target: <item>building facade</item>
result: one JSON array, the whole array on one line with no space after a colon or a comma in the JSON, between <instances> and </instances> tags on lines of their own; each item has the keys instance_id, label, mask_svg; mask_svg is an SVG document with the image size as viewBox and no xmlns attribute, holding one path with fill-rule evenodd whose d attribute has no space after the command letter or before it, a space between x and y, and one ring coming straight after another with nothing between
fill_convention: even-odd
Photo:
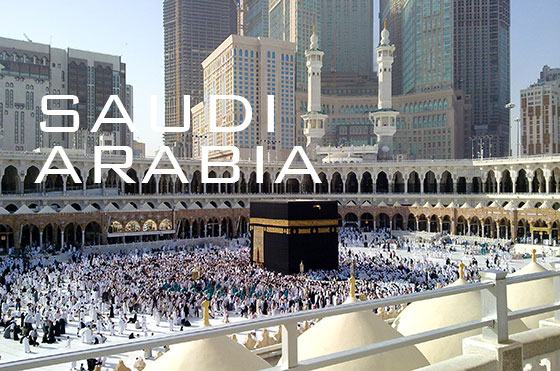
<instances>
[{"instance_id":1,"label":"building facade","mask_svg":"<svg viewBox=\"0 0 560 371\"><path fill-rule=\"evenodd\" d=\"M475 143L474 153L479 153L482 149L478 143L490 143L493 156L507 156L509 146L509 113L505 106L510 100L510 0L466 1L442 0L383 0L380 4L380 21L386 19L394 42L397 48L395 58L395 91L399 93L401 84L403 94L451 88L462 90L463 94L470 96L472 107L471 122L465 125L464 141L465 157L471 156L471 143Z\"/></svg>"},{"instance_id":2,"label":"building facade","mask_svg":"<svg viewBox=\"0 0 560 371\"><path fill-rule=\"evenodd\" d=\"M542 71L539 79L536 83L525 89L521 90L521 144L523 153L527 155L560 153L560 69L551 69L545 66Z\"/></svg>"},{"instance_id":3,"label":"building facade","mask_svg":"<svg viewBox=\"0 0 560 371\"><path fill-rule=\"evenodd\" d=\"M259 38L231 35L203 62L205 98L203 102L192 108L192 133L193 156L198 159L201 155L201 146L235 146L240 149L242 156L254 158L256 146L264 146L265 150L270 152L275 159L285 158L293 148L295 135L294 112L295 101L294 82L295 60L295 47L294 43L265 38ZM209 129L209 95L238 95L248 100L252 109L252 120L250 126L241 132L231 133L211 133ZM245 116L245 111L241 103L229 100L217 102L217 126L232 126L241 124ZM268 111L267 98L270 94L275 96L274 118L276 130L272 133L267 132L267 121Z\"/></svg>"},{"instance_id":4,"label":"building facade","mask_svg":"<svg viewBox=\"0 0 560 371\"><path fill-rule=\"evenodd\" d=\"M457 159L462 158L465 151L463 134L465 123L470 121L471 106L467 96L462 95L461 91L448 89L439 91L393 96L393 105L399 112L399 116L396 121L396 132L394 137L393 152L397 155L403 155L409 159L425 159L438 158ZM322 95L322 101L323 112L328 115L325 126L326 130L324 144L331 147L372 145L376 144L376 136L368 114L377 108L377 96L346 96ZM306 112L306 93L296 93L297 109L296 115L300 115ZM305 139L302 129L303 121L296 128L296 145L305 145Z\"/></svg>"},{"instance_id":5,"label":"building facade","mask_svg":"<svg viewBox=\"0 0 560 371\"><path fill-rule=\"evenodd\" d=\"M247 10L245 24L245 36L256 37L268 37L269 27L268 13L269 9L269 0L247 0L245 3Z\"/></svg>"},{"instance_id":6,"label":"building facade","mask_svg":"<svg viewBox=\"0 0 560 371\"><path fill-rule=\"evenodd\" d=\"M46 162L47 154L22 152L15 155L0 153L0 248L35 245L42 243L84 245L156 240L162 238L189 238L219 236L241 236L248 232L250 200L265 198L283 200L292 198L335 200L339 202L339 219L341 224L345 222L395 230L417 230L499 238L516 241L559 241L560 213L560 156L536 156L519 158L472 160L440 160L313 164L322 182L314 184L309 175L289 175L278 183L274 182L284 163L265 160L262 184L257 183L255 161L240 160L240 179L235 184L201 184L200 161L177 160L190 183L183 183L174 175L156 175L146 184L141 183L142 177L151 165L151 159L135 159L133 165L126 171L135 183L126 183L111 171L102 170L102 184L93 183L94 164L92 157L68 155L82 182L76 185L68 175L50 175L39 185L33 183L38 173L37 164ZM220 169L217 176L228 176L226 169ZM61 160L55 159L54 166L65 167ZM165 159L158 167L171 167Z\"/></svg>"},{"instance_id":7,"label":"building facade","mask_svg":"<svg viewBox=\"0 0 560 371\"><path fill-rule=\"evenodd\" d=\"M113 144L130 146L132 142L132 134L125 124L104 124L96 134L90 131L106 103L110 95L118 95L129 115L133 117L132 96L132 86L126 84L126 66L118 56L73 49L59 49L43 44L0 38L0 83L4 88L0 98L0 136L3 150L26 151L58 145L68 148L79 149L92 155L94 146L99 144L101 139L110 137ZM44 95L76 95L80 101L76 106L68 105L68 101L51 101L50 109L73 109L78 112L80 119L79 130L75 133L43 133L40 128L40 121L47 121L49 126L71 126L67 116L43 116L41 109L41 101ZM121 117L113 106L108 112L107 117Z\"/></svg>"},{"instance_id":8,"label":"building facade","mask_svg":"<svg viewBox=\"0 0 560 371\"><path fill-rule=\"evenodd\" d=\"M332 72L337 72L372 78L374 70L372 57L374 52L373 43L373 0L325 0L320 3L321 18L321 32L320 36L321 47L325 52L323 74L326 76Z\"/></svg>"},{"instance_id":9,"label":"building facade","mask_svg":"<svg viewBox=\"0 0 560 371\"><path fill-rule=\"evenodd\" d=\"M165 126L184 126L184 119L183 95L191 95L191 107L204 99L202 63L229 35L237 32L237 13L235 1L211 0L164 0L163 5L164 49L165 79ZM189 142L180 141L181 135L177 133L165 133L164 138L164 145L173 146L179 141L184 144ZM177 146L176 151L178 155L189 157L192 151L190 147Z\"/></svg>"}]
</instances>

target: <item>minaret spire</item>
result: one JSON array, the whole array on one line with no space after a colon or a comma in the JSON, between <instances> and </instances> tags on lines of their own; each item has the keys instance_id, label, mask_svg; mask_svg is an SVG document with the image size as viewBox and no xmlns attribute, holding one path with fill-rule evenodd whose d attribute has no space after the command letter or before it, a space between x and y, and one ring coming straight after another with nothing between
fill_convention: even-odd
<instances>
[{"instance_id":1,"label":"minaret spire","mask_svg":"<svg viewBox=\"0 0 560 371\"><path fill-rule=\"evenodd\" d=\"M322 114L321 95L321 72L323 63L322 59L325 53L319 49L319 39L317 33L316 26L313 24L313 32L310 38L310 47L305 53L307 59L308 79L308 96L307 113L302 116L304 123L304 128L303 132L307 139L307 154L312 159L316 159L316 150L318 146L322 144L322 139L325 134L325 122L327 115Z\"/></svg>"},{"instance_id":2,"label":"minaret spire","mask_svg":"<svg viewBox=\"0 0 560 371\"><path fill-rule=\"evenodd\" d=\"M392 159L393 147L393 137L396 132L396 119L399 113L392 106L392 66L394 59L393 54L396 47L390 43L389 32L386 27L386 20L382 32L379 44L376 49L378 69L378 96L377 109L370 113L370 119L374 125L374 131L377 136L377 156L379 160L388 160Z\"/></svg>"}]
</instances>

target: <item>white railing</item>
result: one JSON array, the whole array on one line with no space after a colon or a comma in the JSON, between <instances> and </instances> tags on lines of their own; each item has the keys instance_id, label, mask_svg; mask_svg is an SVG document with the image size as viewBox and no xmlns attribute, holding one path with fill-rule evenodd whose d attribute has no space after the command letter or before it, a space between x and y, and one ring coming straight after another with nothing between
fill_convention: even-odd
<instances>
[{"instance_id":1,"label":"white railing","mask_svg":"<svg viewBox=\"0 0 560 371\"><path fill-rule=\"evenodd\" d=\"M0 364L0 371L15 371L43 367L104 356L119 354L219 336L223 336L282 325L282 354L280 366L268 368L267 371L288 370L310 370L333 365L357 359L480 328L484 339L494 343L506 343L509 337L507 321L534 315L554 311L555 320L560 321L560 271L551 271L506 278L506 273L499 271L482 272L482 281L465 285L448 287L436 290L350 304L283 315L231 324L200 328L185 333L168 335L119 344L98 346L92 349L69 352L8 362ZM389 306L460 294L470 292L480 292L482 297L482 318L399 338L368 345L310 359L299 360L297 350L298 323L315 319L369 310ZM507 285L542 279L553 278L555 287L554 303L507 313ZM560 269L560 264L556 264L556 269Z\"/></svg>"}]
</instances>

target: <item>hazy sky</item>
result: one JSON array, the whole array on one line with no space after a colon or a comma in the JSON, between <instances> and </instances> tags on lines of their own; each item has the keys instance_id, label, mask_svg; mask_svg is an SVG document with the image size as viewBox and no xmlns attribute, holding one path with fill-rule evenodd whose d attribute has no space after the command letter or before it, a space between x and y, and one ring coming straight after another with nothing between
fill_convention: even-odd
<instances>
[{"instance_id":1,"label":"hazy sky","mask_svg":"<svg viewBox=\"0 0 560 371\"><path fill-rule=\"evenodd\" d=\"M162 0L97 0L93 1L45 0L2 1L0 16L0 36L24 40L23 32L34 42L51 43L53 47L82 49L122 56L127 66L127 82L134 86L134 121L139 130L135 135L138 140L146 142L149 155L162 144L161 135L151 132L149 125L149 99L151 95L159 95L160 124L163 125L163 47ZM560 67L560 47L558 43L560 12L560 0L511 0L511 85L512 101L519 107L519 91L535 81L543 65L547 64L553 67ZM517 107L511 117L519 116Z\"/></svg>"}]
</instances>

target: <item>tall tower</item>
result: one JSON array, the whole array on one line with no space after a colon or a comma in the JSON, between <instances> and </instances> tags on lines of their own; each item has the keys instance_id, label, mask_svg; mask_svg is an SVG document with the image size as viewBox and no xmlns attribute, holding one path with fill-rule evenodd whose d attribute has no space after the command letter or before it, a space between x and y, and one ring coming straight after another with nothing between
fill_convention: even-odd
<instances>
[{"instance_id":1,"label":"tall tower","mask_svg":"<svg viewBox=\"0 0 560 371\"><path fill-rule=\"evenodd\" d=\"M325 53L318 48L318 38L315 25L313 28L313 33L310 39L311 43L309 48L305 53L307 61L306 63L308 72L308 96L307 113L302 116L304 123L304 127L303 132L307 139L307 153L310 158L316 159L316 148L320 145L325 134L325 122L328 115L322 114L321 97L321 72L323 63L322 59Z\"/></svg>"},{"instance_id":2,"label":"tall tower","mask_svg":"<svg viewBox=\"0 0 560 371\"><path fill-rule=\"evenodd\" d=\"M393 53L396 47L389 42L389 32L385 26L381 33L381 40L376 50L377 54L378 74L378 108L368 116L374 125L374 132L377 136L377 150L379 160L387 160L392 159L393 149L393 137L396 132L396 118L400 113L392 108L392 74L391 70L394 59Z\"/></svg>"}]
</instances>

